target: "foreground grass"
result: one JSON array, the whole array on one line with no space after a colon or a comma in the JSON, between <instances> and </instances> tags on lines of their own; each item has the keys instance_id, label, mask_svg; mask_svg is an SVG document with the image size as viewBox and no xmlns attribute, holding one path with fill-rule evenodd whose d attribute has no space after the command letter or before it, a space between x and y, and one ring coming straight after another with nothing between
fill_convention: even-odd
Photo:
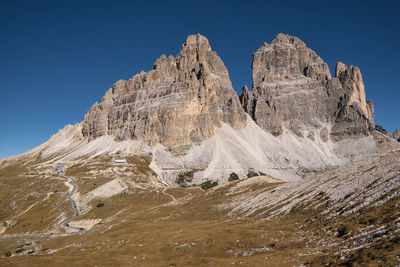
<instances>
[{"instance_id":1,"label":"foreground grass","mask_svg":"<svg viewBox=\"0 0 400 267\"><path fill-rule=\"evenodd\" d=\"M227 217L228 210L215 207L224 203L229 203L233 198L229 191L237 182L232 183L205 191L197 187L184 189L144 189L132 188L126 192L110 198L94 200L90 203L94 208L78 219L98 219L102 220L89 231L81 234L48 236L20 236L5 238L0 237L0 247L2 255L11 252L13 256L0 258L0 266L198 266L297 266L307 263L313 266L396 266L400 251L399 239L386 239L378 236L372 237L370 245L350 252L342 258L340 252L343 248L347 248L357 234L368 226L387 226L394 228L394 222L399 211L399 198L395 198L381 206L344 217L337 217L328 220L319 214L326 207L322 205L317 209L307 209L297 205L289 214L268 220L263 217ZM258 184L247 187L247 191L258 191L271 190L280 184ZM82 178L78 181L87 191L93 186ZM22 254L33 250L35 255L16 256L17 250L23 248ZM15 233L33 232L33 227L28 231L18 228ZM39 187L50 191L55 189L39 183ZM316 199L323 202L327 201L323 193ZM0 181L7 183L15 182L8 180L2 176ZM39 210L34 210L33 214L41 214ZM97 207L98 202L105 204ZM341 228L343 233L339 234Z\"/></svg>"}]
</instances>

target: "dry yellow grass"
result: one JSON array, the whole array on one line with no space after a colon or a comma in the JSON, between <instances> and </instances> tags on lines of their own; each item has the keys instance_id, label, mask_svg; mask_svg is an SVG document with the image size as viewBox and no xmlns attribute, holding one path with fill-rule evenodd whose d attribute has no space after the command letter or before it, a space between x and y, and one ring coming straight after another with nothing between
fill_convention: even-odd
<instances>
[{"instance_id":1,"label":"dry yellow grass","mask_svg":"<svg viewBox=\"0 0 400 267\"><path fill-rule=\"evenodd\" d=\"M0 266L201 266L297 266L310 261L315 266L348 261L355 266L375 266L380 264L390 266L396 265L396 258L400 253L400 246L398 241L375 242L373 247L354 253L353 258L342 260L334 253L340 250L340 243L345 242L347 237L337 237L337 229L345 224L351 235L368 223L377 222L393 223L393 214L399 210L397 197L378 208L365 211L361 214L326 220L318 214L325 206L315 209L304 209L300 206L296 207L287 215L267 221L260 217L227 217L228 210L216 209L219 204L228 203L234 198L229 192L238 182L234 182L205 192L197 187L182 189L149 188L145 189L131 188L125 192L106 199L95 199L89 203L93 208L78 219L102 219L92 229L84 233L67 235L44 235L39 222L46 212L52 211L52 204L62 201L55 195L26 213L26 217L21 216L19 226L10 231L16 234L37 232L34 235L0 237ZM22 184L21 194L33 189L42 195L50 190L67 190L62 181L38 178L33 188L25 181L32 181L32 177L19 176L13 180L3 174L0 178L1 183L11 185L10 196L18 191L18 184ZM262 191L272 189L280 184L259 183L248 186L245 191ZM96 187L93 183L97 179L77 177L83 193ZM33 244L23 246L25 255L28 250L36 251L31 255L8 257L2 256L10 250L14 256L19 246L27 243ZM27 200L21 207L26 207L37 199ZM61 207L60 211L67 209L70 213L69 202L62 202L68 207ZM14 214L10 211L1 216L5 218ZM7 201L7 197L1 196L1 204ZM31 220L31 225L23 227L27 220ZM103 207L95 207L99 202L104 203Z\"/></svg>"}]
</instances>

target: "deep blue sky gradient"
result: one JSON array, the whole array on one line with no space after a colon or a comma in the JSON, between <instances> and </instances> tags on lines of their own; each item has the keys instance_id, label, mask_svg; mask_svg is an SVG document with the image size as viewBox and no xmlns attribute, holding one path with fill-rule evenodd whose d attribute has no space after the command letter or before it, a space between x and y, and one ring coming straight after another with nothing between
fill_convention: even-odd
<instances>
[{"instance_id":1,"label":"deep blue sky gradient","mask_svg":"<svg viewBox=\"0 0 400 267\"><path fill-rule=\"evenodd\" d=\"M234 87L240 94L243 84L251 86L251 55L265 42L271 42L277 33L282 32L297 36L320 55L329 64L332 73L337 60L349 65L357 65L362 71L368 99L373 100L375 107L375 121L391 131L400 127L400 91L399 87L400 37L399 3L395 1L327 1L164 1L8 1L0 0L0 158L21 153L41 144L65 125L79 123L93 103L100 100L107 89L119 79L128 79L138 72L151 70L154 62L161 54L176 55L187 35L198 33L205 35L227 66Z\"/></svg>"}]
</instances>

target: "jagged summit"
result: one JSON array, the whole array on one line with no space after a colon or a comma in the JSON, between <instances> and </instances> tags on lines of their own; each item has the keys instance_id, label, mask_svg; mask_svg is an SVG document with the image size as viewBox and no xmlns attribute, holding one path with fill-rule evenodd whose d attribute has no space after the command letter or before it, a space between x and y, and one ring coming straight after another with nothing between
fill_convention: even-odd
<instances>
[{"instance_id":1,"label":"jagged summit","mask_svg":"<svg viewBox=\"0 0 400 267\"><path fill-rule=\"evenodd\" d=\"M286 34L280 33L278 34L277 34L275 38L272 42L272 44L292 44L296 46L305 47L306 47L306 45L303 41L296 37Z\"/></svg>"},{"instance_id":2,"label":"jagged summit","mask_svg":"<svg viewBox=\"0 0 400 267\"><path fill-rule=\"evenodd\" d=\"M306 47L305 43L298 38L284 34L278 34L271 44L264 43L253 55L252 69L253 87L251 91L244 89L240 98L244 110L264 129L276 135L281 134L286 128L302 136L304 130L317 128L321 129L321 138L327 141L327 135L331 135L333 139L338 140L347 136L360 135L366 136L373 127L373 109L372 102L366 102L364 86L360 70L353 66L348 67L339 61L337 64L334 78L332 78L327 64L312 50Z\"/></svg>"},{"instance_id":3,"label":"jagged summit","mask_svg":"<svg viewBox=\"0 0 400 267\"><path fill-rule=\"evenodd\" d=\"M190 49L196 49L206 51L210 51L212 50L208 40L206 37L198 33L199 34L193 35L189 35L186 40L182 47L181 52L181 54L183 50Z\"/></svg>"},{"instance_id":4,"label":"jagged summit","mask_svg":"<svg viewBox=\"0 0 400 267\"><path fill-rule=\"evenodd\" d=\"M327 64L299 38L279 33L270 44L265 44L253 54L253 87L251 91L244 87L240 100L242 107L231 84L228 71L223 62L211 48L206 37L199 34L188 36L177 57L163 55L155 61L153 70L135 75L129 81L118 81L104 96L102 102L93 106L82 123L82 134L90 140L109 135L116 140L137 140L145 142L152 150L153 160L151 165L165 184L173 185L177 174L183 171L197 170L193 178L193 183L208 179L225 181L232 171L244 176L248 168L257 169L284 180L297 179L301 174L296 171L302 168L311 169L340 164L346 161L340 151L354 146L351 142L335 146L332 141L340 141L352 136L360 138L369 134L368 124L372 117L371 107L366 101L361 75L358 69L338 63L336 77L332 78ZM356 149L344 153L355 157L370 153L374 147L374 142L367 138L362 140L363 152Z\"/></svg>"},{"instance_id":5,"label":"jagged summit","mask_svg":"<svg viewBox=\"0 0 400 267\"><path fill-rule=\"evenodd\" d=\"M370 132L374 127L372 102L366 101L365 90L360 70L356 67L337 62L335 77L331 76L327 64L299 38L279 33L270 44L266 43L253 54L252 71L253 82L252 91L245 87L239 99L232 86L227 68L216 52L212 50L207 37L197 34L187 37L178 55L172 56L161 55L155 62L152 70L138 73L128 80L119 80L105 93L100 103L94 103L80 124L65 129L44 146L37 149L43 157L51 157L53 161L69 161L81 157L94 157L116 153L150 155L152 159L150 166L165 185L176 186L176 177L182 173L192 173L191 184L199 184L208 179L226 182L232 171L244 178L249 170L256 170L285 181L300 179L304 174L304 170L313 170L343 164L349 160L366 157L375 151L377 144Z\"/></svg>"},{"instance_id":6,"label":"jagged summit","mask_svg":"<svg viewBox=\"0 0 400 267\"><path fill-rule=\"evenodd\" d=\"M216 53L212 51L207 38L198 34L189 36L176 57L163 55L155 62L153 70L135 75L128 81L119 81L106 93L101 103L93 106L85 117L83 123L83 135L91 139L106 135L113 135L117 140L136 139L142 140L151 145L159 143L172 149L177 152L184 151L187 147L200 142L212 136L217 128L221 127L221 122L227 123L235 128L244 126L246 118L231 84L228 72L224 64Z\"/></svg>"},{"instance_id":7,"label":"jagged summit","mask_svg":"<svg viewBox=\"0 0 400 267\"><path fill-rule=\"evenodd\" d=\"M306 47L306 44L301 40L297 37L286 34L281 33L277 34L274 40L269 44L265 42L254 54L261 53L268 51L272 51L273 47L277 47L284 48L284 47L289 48L295 48Z\"/></svg>"}]
</instances>

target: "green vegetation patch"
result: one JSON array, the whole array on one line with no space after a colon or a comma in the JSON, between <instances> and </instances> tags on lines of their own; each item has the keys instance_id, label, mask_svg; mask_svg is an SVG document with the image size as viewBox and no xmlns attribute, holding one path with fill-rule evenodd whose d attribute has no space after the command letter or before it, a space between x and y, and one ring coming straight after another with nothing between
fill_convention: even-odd
<instances>
[{"instance_id":1,"label":"green vegetation patch","mask_svg":"<svg viewBox=\"0 0 400 267\"><path fill-rule=\"evenodd\" d=\"M249 169L251 170L248 170L247 178L249 178L259 176L266 176L266 174L262 172L257 172L253 170Z\"/></svg>"},{"instance_id":2,"label":"green vegetation patch","mask_svg":"<svg viewBox=\"0 0 400 267\"><path fill-rule=\"evenodd\" d=\"M207 190L218 185L218 182L216 181L213 182L209 180L206 181L201 184L201 187L203 190Z\"/></svg>"},{"instance_id":3,"label":"green vegetation patch","mask_svg":"<svg viewBox=\"0 0 400 267\"><path fill-rule=\"evenodd\" d=\"M188 187L188 183L192 182L194 174L194 170L182 173L179 173L176 179L176 183L181 187L183 188L187 188Z\"/></svg>"},{"instance_id":4,"label":"green vegetation patch","mask_svg":"<svg viewBox=\"0 0 400 267\"><path fill-rule=\"evenodd\" d=\"M239 176L234 172L232 172L229 177L228 180L230 182L234 181L239 180Z\"/></svg>"},{"instance_id":5,"label":"green vegetation patch","mask_svg":"<svg viewBox=\"0 0 400 267\"><path fill-rule=\"evenodd\" d=\"M24 250L24 248L18 248L20 249L16 249L15 252L16 253L18 254L23 252Z\"/></svg>"}]
</instances>

